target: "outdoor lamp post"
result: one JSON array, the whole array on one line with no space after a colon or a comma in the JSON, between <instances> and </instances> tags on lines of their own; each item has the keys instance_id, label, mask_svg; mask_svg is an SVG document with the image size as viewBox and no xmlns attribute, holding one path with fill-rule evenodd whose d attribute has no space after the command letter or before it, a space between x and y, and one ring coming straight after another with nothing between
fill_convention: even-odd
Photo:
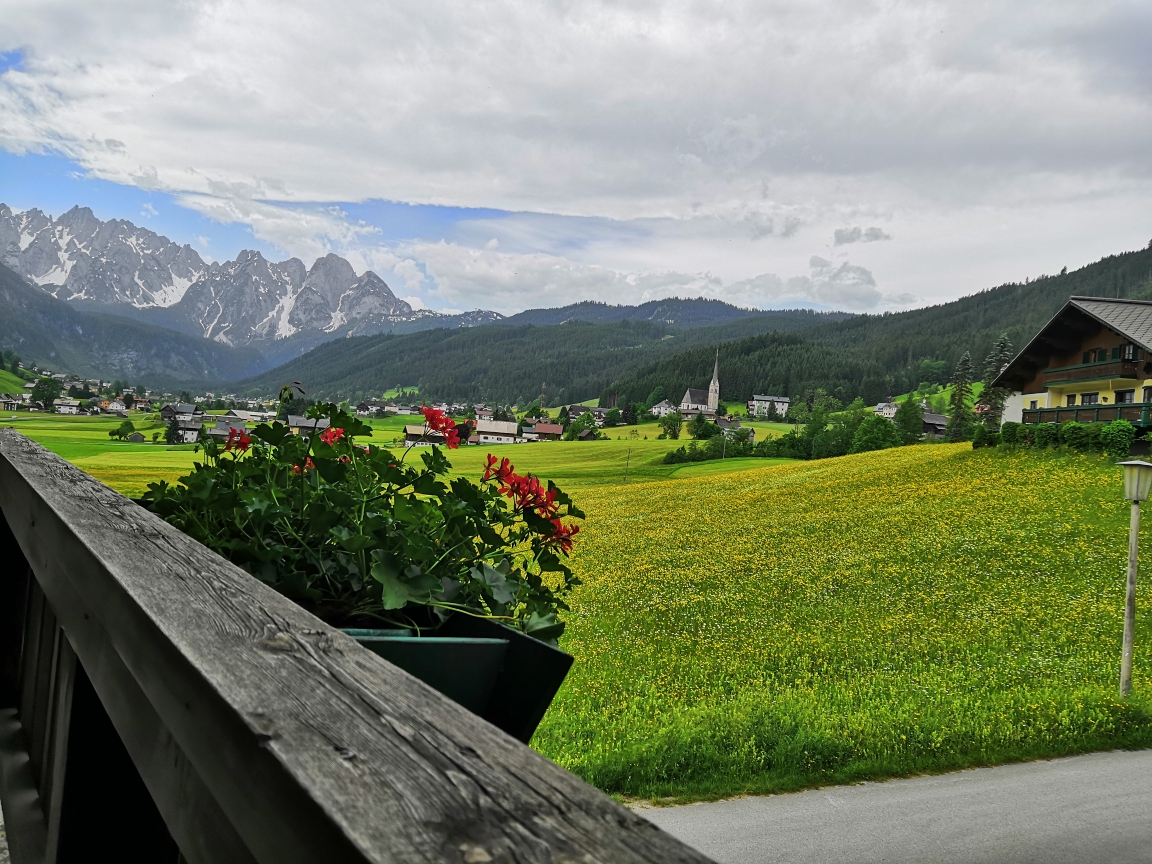
<instances>
[{"instance_id":1,"label":"outdoor lamp post","mask_svg":"<svg viewBox=\"0 0 1152 864\"><path fill-rule=\"evenodd\" d=\"M1131 688L1132 662L1135 615L1135 602L1140 514L1140 502L1147 500L1152 489L1152 463L1139 460L1118 463L1124 469L1125 498L1132 503L1131 511L1126 599L1122 652L1120 694L1122 698L1127 696Z\"/></svg>"}]
</instances>

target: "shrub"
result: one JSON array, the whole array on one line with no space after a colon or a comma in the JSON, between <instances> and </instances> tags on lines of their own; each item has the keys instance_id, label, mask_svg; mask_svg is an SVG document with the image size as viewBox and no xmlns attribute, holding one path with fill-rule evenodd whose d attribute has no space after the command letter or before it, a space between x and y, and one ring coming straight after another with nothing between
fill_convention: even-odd
<instances>
[{"instance_id":1,"label":"shrub","mask_svg":"<svg viewBox=\"0 0 1152 864\"><path fill-rule=\"evenodd\" d=\"M1020 424L1017 430L1017 440L1016 442L1018 446L1029 447L1033 446L1035 435L1036 426L1028 424Z\"/></svg>"},{"instance_id":2,"label":"shrub","mask_svg":"<svg viewBox=\"0 0 1152 864\"><path fill-rule=\"evenodd\" d=\"M1086 425L1071 421L1061 424L1059 432L1060 445L1081 452L1086 452L1089 448L1089 434Z\"/></svg>"},{"instance_id":3,"label":"shrub","mask_svg":"<svg viewBox=\"0 0 1152 864\"><path fill-rule=\"evenodd\" d=\"M988 433L983 424L977 424L975 428L972 440L972 445L973 449L978 449L987 446Z\"/></svg>"},{"instance_id":4,"label":"shrub","mask_svg":"<svg viewBox=\"0 0 1152 864\"><path fill-rule=\"evenodd\" d=\"M175 485L151 483L142 503L155 513L336 626L434 627L455 611L499 618L544 641L554 641L564 629L557 612L568 608L562 598L578 582L564 562L578 529L563 518L584 516L551 481L545 487L532 475L517 475L509 461L491 456L479 485L461 476L445 482L451 466L439 447L420 448L420 468L404 461L416 448L399 457L382 448L357 444L355 437L371 435L371 428L332 403L309 409L309 417L331 421L324 433L294 436L282 423L262 424L249 434L236 431L224 445L210 439L202 443L207 459ZM449 448L457 444L456 424L436 409L425 409L427 428L443 435Z\"/></svg>"},{"instance_id":5,"label":"shrub","mask_svg":"<svg viewBox=\"0 0 1152 864\"><path fill-rule=\"evenodd\" d=\"M1057 445L1059 441L1059 427L1054 423L1041 423L1035 425L1034 429L1032 446L1043 449L1049 447L1053 447Z\"/></svg>"},{"instance_id":6,"label":"shrub","mask_svg":"<svg viewBox=\"0 0 1152 864\"><path fill-rule=\"evenodd\" d=\"M1125 420L1116 420L1104 425L1100 432L1100 438L1101 446L1108 455L1114 458L1124 458L1128 456L1130 448L1136 434L1136 429L1131 423Z\"/></svg>"},{"instance_id":7,"label":"shrub","mask_svg":"<svg viewBox=\"0 0 1152 864\"><path fill-rule=\"evenodd\" d=\"M892 421L878 414L871 414L860 423L854 434L849 453L859 453L884 449L901 445L901 440L899 431Z\"/></svg>"},{"instance_id":8,"label":"shrub","mask_svg":"<svg viewBox=\"0 0 1152 864\"><path fill-rule=\"evenodd\" d=\"M1018 443L1018 434L1021 424L1014 422L1005 422L1002 425L999 433L1004 444L1012 446Z\"/></svg>"}]
</instances>

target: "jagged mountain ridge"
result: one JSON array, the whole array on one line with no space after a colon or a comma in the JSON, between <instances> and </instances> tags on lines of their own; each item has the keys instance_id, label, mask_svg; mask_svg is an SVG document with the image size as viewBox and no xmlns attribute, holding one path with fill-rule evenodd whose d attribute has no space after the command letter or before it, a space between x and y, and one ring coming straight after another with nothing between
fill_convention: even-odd
<instances>
[{"instance_id":1,"label":"jagged mountain ridge","mask_svg":"<svg viewBox=\"0 0 1152 864\"><path fill-rule=\"evenodd\" d=\"M55 220L36 208L18 213L0 203L0 261L55 298L89 309L146 320L233 346L256 345L277 356L296 354L330 338L435 327L471 326L502 320L498 313L480 310L462 315L447 315L414 308L394 295L384 280L370 270L358 276L350 263L334 253L321 257L309 269L297 258L270 263L258 251L244 250L233 261L206 263L195 250L125 220L100 221L89 208L74 207Z\"/></svg>"}]
</instances>

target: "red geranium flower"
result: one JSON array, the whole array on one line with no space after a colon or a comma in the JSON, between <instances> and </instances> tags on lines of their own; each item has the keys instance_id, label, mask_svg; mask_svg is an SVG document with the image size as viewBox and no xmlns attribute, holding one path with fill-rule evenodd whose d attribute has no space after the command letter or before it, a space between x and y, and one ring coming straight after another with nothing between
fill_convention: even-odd
<instances>
[{"instance_id":1,"label":"red geranium flower","mask_svg":"<svg viewBox=\"0 0 1152 864\"><path fill-rule=\"evenodd\" d=\"M321 441L330 446L341 440L345 434L345 430L341 428L330 428L320 435Z\"/></svg>"},{"instance_id":2,"label":"red geranium flower","mask_svg":"<svg viewBox=\"0 0 1152 864\"><path fill-rule=\"evenodd\" d=\"M441 433L444 437L446 446L450 449L456 449L459 445L459 436L455 422L442 411L434 407L423 405L421 411L425 418L427 428L433 431Z\"/></svg>"},{"instance_id":3,"label":"red geranium flower","mask_svg":"<svg viewBox=\"0 0 1152 864\"><path fill-rule=\"evenodd\" d=\"M307 457L304 465L303 470L310 470L316 468L310 457ZM302 472L301 465L292 465L294 474L300 475Z\"/></svg>"},{"instance_id":4,"label":"red geranium flower","mask_svg":"<svg viewBox=\"0 0 1152 864\"><path fill-rule=\"evenodd\" d=\"M242 451L247 451L250 446L250 435L245 431L230 427L229 431L229 435L224 447L225 451L235 450Z\"/></svg>"},{"instance_id":5,"label":"red geranium flower","mask_svg":"<svg viewBox=\"0 0 1152 864\"><path fill-rule=\"evenodd\" d=\"M553 527L553 533L551 541L565 553L570 552L573 546L574 537L580 530L578 526L566 526L560 519L556 518L551 520Z\"/></svg>"},{"instance_id":6,"label":"red geranium flower","mask_svg":"<svg viewBox=\"0 0 1152 864\"><path fill-rule=\"evenodd\" d=\"M497 463L496 457L488 453L485 471L482 478L483 481L496 480L501 483L504 483L507 477L513 474L514 467L508 458L504 458Z\"/></svg>"}]
</instances>

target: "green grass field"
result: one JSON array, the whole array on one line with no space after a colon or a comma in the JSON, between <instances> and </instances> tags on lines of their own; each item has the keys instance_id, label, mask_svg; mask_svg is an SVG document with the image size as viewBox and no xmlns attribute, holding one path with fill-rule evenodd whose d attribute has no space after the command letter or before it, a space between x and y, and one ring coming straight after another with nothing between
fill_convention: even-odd
<instances>
[{"instance_id":1,"label":"green grass field","mask_svg":"<svg viewBox=\"0 0 1152 864\"><path fill-rule=\"evenodd\" d=\"M719 460L701 463L664 465L663 455L686 441L654 440L655 426L647 425L609 430L614 436L610 440L589 442L545 442L487 447L467 447L448 453L455 470L474 478L480 475L488 452L511 459L517 468L554 481L566 490L729 473L751 465L762 466L781 460ZM163 431L163 425L134 414L130 417L149 443L131 444L110 440L107 433L121 424L120 418L72 416L21 412L15 415L0 415L0 425L10 425L118 491L133 497L142 493L150 482L162 479L171 482L190 471L197 456L192 445L169 446L150 442L152 432ZM374 432L371 440L386 447L402 437L404 423L418 420L411 415L369 420ZM633 427L653 437L634 440L627 436ZM405 458L419 458L419 447Z\"/></svg>"},{"instance_id":2,"label":"green grass field","mask_svg":"<svg viewBox=\"0 0 1152 864\"><path fill-rule=\"evenodd\" d=\"M19 377L6 369L0 369L0 393L9 393L18 394L22 393L26 380Z\"/></svg>"},{"instance_id":3,"label":"green grass field","mask_svg":"<svg viewBox=\"0 0 1152 864\"><path fill-rule=\"evenodd\" d=\"M540 751L611 794L686 800L775 791L1091 750L1152 744L1149 660L1152 630L1146 614L1138 620L1134 697L1117 699L1128 515L1117 468L1101 457L1011 454L956 445L926 445L670 483L583 490L577 501L590 513L573 561L585 584L575 592L563 647L578 659L533 743ZM1139 590L1138 608L1147 609L1152 593L1146 579Z\"/></svg>"},{"instance_id":4,"label":"green grass field","mask_svg":"<svg viewBox=\"0 0 1152 864\"><path fill-rule=\"evenodd\" d=\"M972 451L968 445L924 445L808 463L745 459L664 466L662 455L682 442L621 439L465 448L448 454L458 472L477 477L488 452L510 457L519 469L558 481L587 512L572 565L585 582L573 595L563 645L577 660L533 742L534 748L615 795L683 801L797 788L1118 747L1152 745L1152 627L1143 611L1138 618L1133 697L1122 703L1117 694L1128 515L1117 469L1103 457ZM176 479L196 458L191 446L125 445L107 439L118 419L20 414L16 420L1 418L115 488L137 495L152 478ZM406 417L374 422L378 441L395 435ZM1152 595L1146 578L1140 586L1138 609L1147 609Z\"/></svg>"}]
</instances>

